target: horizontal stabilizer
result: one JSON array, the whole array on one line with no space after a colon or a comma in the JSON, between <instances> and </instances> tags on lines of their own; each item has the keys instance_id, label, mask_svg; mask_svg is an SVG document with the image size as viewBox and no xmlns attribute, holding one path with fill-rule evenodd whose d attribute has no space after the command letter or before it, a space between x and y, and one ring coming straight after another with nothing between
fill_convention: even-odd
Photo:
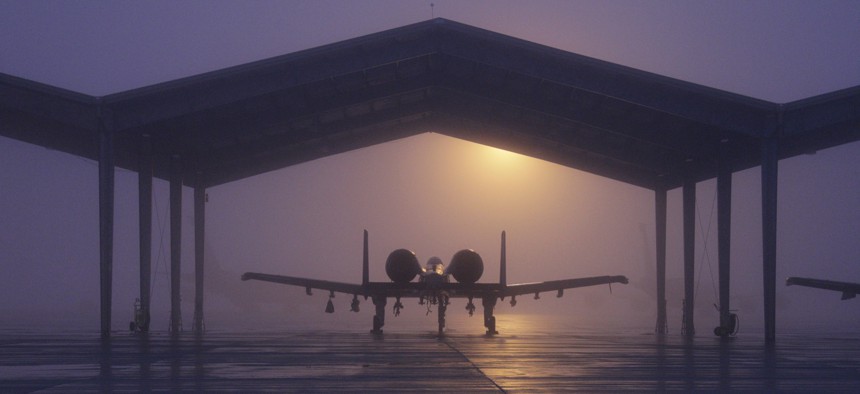
<instances>
[{"instance_id":1,"label":"horizontal stabilizer","mask_svg":"<svg viewBox=\"0 0 860 394\"><path fill-rule=\"evenodd\" d=\"M841 299L844 300L855 298L857 293L860 293L860 283L842 282L818 279L794 277L791 277L786 280L786 285L796 285L808 287L817 288L828 290L837 291L842 293Z\"/></svg>"}]
</instances>

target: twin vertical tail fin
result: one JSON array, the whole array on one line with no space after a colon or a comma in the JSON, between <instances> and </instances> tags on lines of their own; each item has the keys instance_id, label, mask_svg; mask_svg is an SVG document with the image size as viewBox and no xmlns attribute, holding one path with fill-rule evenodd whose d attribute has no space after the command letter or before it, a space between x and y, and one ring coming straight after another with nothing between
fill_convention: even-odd
<instances>
[{"instance_id":1,"label":"twin vertical tail fin","mask_svg":"<svg viewBox=\"0 0 860 394\"><path fill-rule=\"evenodd\" d=\"M369 262L368 239L368 231L364 229L363 246L363 256L362 279L362 285L365 286L369 283Z\"/></svg>"},{"instance_id":2,"label":"twin vertical tail fin","mask_svg":"<svg viewBox=\"0 0 860 394\"><path fill-rule=\"evenodd\" d=\"M505 231L502 231L501 238L501 243L500 266L500 271L499 282L502 287L506 287L506 235Z\"/></svg>"}]
</instances>

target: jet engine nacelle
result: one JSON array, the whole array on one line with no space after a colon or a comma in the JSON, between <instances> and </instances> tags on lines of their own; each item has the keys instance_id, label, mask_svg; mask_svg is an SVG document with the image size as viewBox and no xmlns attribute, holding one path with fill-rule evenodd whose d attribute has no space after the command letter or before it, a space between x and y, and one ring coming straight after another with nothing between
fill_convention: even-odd
<instances>
[{"instance_id":1,"label":"jet engine nacelle","mask_svg":"<svg viewBox=\"0 0 860 394\"><path fill-rule=\"evenodd\" d=\"M477 282L481 277L484 268L482 259L478 253L470 249L464 249L455 253L447 269L447 273L451 274L457 282L469 284Z\"/></svg>"},{"instance_id":2,"label":"jet engine nacelle","mask_svg":"<svg viewBox=\"0 0 860 394\"><path fill-rule=\"evenodd\" d=\"M407 283L411 281L421 272L421 268L415 253L406 249L397 249L390 253L387 259L385 267L386 273L391 280L396 283Z\"/></svg>"}]
</instances>

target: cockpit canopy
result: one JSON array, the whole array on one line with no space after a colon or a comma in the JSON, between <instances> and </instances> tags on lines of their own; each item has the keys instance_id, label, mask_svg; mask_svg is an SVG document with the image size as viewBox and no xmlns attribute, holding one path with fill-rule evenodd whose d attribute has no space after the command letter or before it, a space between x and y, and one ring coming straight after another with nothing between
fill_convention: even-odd
<instances>
[{"instance_id":1,"label":"cockpit canopy","mask_svg":"<svg viewBox=\"0 0 860 394\"><path fill-rule=\"evenodd\" d=\"M424 275L430 274L443 275L445 274L445 267L441 259L433 255L428 261L423 271Z\"/></svg>"}]
</instances>

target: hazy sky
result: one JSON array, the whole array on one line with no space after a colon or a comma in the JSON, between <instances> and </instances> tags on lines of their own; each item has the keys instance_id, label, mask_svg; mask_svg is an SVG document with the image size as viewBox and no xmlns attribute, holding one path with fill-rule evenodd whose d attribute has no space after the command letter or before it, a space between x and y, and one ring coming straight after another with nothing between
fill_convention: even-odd
<instances>
[{"instance_id":1,"label":"hazy sky","mask_svg":"<svg viewBox=\"0 0 860 394\"><path fill-rule=\"evenodd\" d=\"M563 167L431 133L303 164L208 190L207 214L207 315L209 327L285 326L304 318L330 327L343 320L370 325L369 302L360 314L323 315L324 294L306 298L303 290L237 280L247 270L352 282L360 281L361 231L370 230L372 280L382 280L385 255L401 246L415 250L422 261L435 254L447 261L459 248L474 248L485 257L485 281L498 280L499 232L508 230L509 283L622 273L631 278L631 285L567 291L565 298L521 302L514 312L558 312L577 324L650 330L655 320L653 258L653 192ZM456 1L434 0L433 15L592 57L781 104L860 84L860 1ZM430 19L431 1L0 1L0 72L92 95L104 95L275 56ZM0 137L0 309L5 324L61 325L94 329L98 328L98 236L97 163ZM781 285L786 276L810 276L860 282L860 161L860 142L780 162L777 328L822 326L858 332L858 300L840 301L837 293ZM745 328L762 325L760 183L758 168L734 174L731 307L738 310ZM137 200L136 173L117 170L114 279L114 329L126 326L138 290ZM697 331L705 336L715 326L716 236L713 181L699 184ZM168 272L167 184L155 182L153 329L166 329L169 305ZM669 329L679 332L682 270L680 192L669 193ZM190 329L193 297L190 275L193 271L191 193L186 189L183 243L183 318ZM404 313L417 319L424 314L410 301ZM470 323L476 332L483 330L477 318ZM344 312L349 300L343 297L337 306Z\"/></svg>"}]
</instances>

